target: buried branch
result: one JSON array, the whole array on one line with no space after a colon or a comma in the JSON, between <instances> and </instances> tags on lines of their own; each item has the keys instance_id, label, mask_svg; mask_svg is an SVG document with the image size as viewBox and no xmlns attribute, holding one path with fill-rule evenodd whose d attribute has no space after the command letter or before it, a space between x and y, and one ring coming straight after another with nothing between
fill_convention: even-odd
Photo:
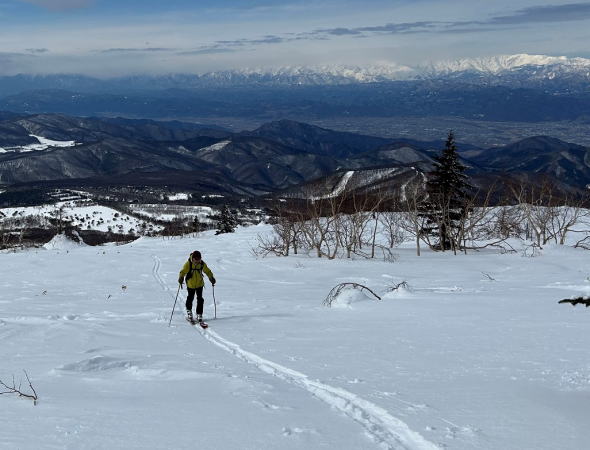
<instances>
[{"instance_id":1,"label":"buried branch","mask_svg":"<svg viewBox=\"0 0 590 450\"><path fill-rule=\"evenodd\" d=\"M399 289L408 289L410 288L408 283L406 281L402 281L402 282L396 284L388 288L387 292L393 292L398 290Z\"/></svg>"},{"instance_id":2,"label":"buried branch","mask_svg":"<svg viewBox=\"0 0 590 450\"><path fill-rule=\"evenodd\" d=\"M589 308L590 304L590 298L578 297L579 298L569 299L564 299L559 301L558 303L561 304L570 303L573 305L571 306L576 306L578 304L582 304Z\"/></svg>"},{"instance_id":3,"label":"buried branch","mask_svg":"<svg viewBox=\"0 0 590 450\"><path fill-rule=\"evenodd\" d=\"M372 294L376 299L381 300L381 297L379 296L373 291L369 288L363 285L357 283L351 282L342 283L335 286L330 292L324 301L322 305L330 307L342 291L349 288L361 290L361 291L365 290Z\"/></svg>"},{"instance_id":4,"label":"buried branch","mask_svg":"<svg viewBox=\"0 0 590 450\"><path fill-rule=\"evenodd\" d=\"M23 370L32 394L28 394L24 392L21 387L23 382L19 382L18 388L16 385L15 379L13 375L12 381L12 385L8 385L2 380L0 380L0 387L6 389L0 392L0 395L9 394L13 394L23 397L27 398L32 399L36 406L38 400L38 396L34 388L26 371Z\"/></svg>"}]
</instances>

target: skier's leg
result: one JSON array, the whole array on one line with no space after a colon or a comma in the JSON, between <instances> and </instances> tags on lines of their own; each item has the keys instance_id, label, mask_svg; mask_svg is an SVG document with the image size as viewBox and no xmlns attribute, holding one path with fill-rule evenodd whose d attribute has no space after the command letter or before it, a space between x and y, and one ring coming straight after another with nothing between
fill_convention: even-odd
<instances>
[{"instance_id":1,"label":"skier's leg","mask_svg":"<svg viewBox=\"0 0 590 450\"><path fill-rule=\"evenodd\" d=\"M204 300L202 293L203 293L203 287L198 287L197 289L196 287L197 301L197 308L196 312L197 316L198 317L202 316L203 312Z\"/></svg>"},{"instance_id":2,"label":"skier's leg","mask_svg":"<svg viewBox=\"0 0 590 450\"><path fill-rule=\"evenodd\" d=\"M188 291L186 302L186 310L188 311L192 311L193 300L195 295L195 289L192 289L187 287L187 293Z\"/></svg>"}]
</instances>

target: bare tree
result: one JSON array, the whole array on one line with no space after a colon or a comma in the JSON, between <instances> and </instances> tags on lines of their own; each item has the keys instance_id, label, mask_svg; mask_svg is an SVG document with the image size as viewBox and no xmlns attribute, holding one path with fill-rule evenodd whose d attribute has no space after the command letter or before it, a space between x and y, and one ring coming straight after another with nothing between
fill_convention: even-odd
<instances>
[{"instance_id":1,"label":"bare tree","mask_svg":"<svg viewBox=\"0 0 590 450\"><path fill-rule=\"evenodd\" d=\"M576 197L570 196L565 196L561 202L562 206L551 206L552 212L551 216L552 218L550 225L550 236L560 245L564 245L568 234L573 233L581 233L588 234L590 231L590 224L588 224L586 219L590 218L590 210L584 207L588 204L588 200L587 196L580 196ZM584 229L576 229L580 224L584 224Z\"/></svg>"},{"instance_id":2,"label":"bare tree","mask_svg":"<svg viewBox=\"0 0 590 450\"><path fill-rule=\"evenodd\" d=\"M417 257L421 255L420 241L424 242L427 246L432 247L429 235L423 232L428 220L421 212L422 206L426 200L427 196L421 182L414 182L408 184L405 189L401 200L402 214L402 220L400 224L403 229L415 238L416 246L416 251Z\"/></svg>"},{"instance_id":3,"label":"bare tree","mask_svg":"<svg viewBox=\"0 0 590 450\"><path fill-rule=\"evenodd\" d=\"M527 184L512 185L511 189L520 210L521 220L525 227L525 239L535 239L540 247L553 240L557 244L564 245L569 234L573 232L587 233L587 230L576 230L577 226L583 223L590 216L590 212L586 207L588 203L588 195L573 195L557 189L552 180L544 179L541 183L535 184L531 183Z\"/></svg>"},{"instance_id":4,"label":"bare tree","mask_svg":"<svg viewBox=\"0 0 590 450\"><path fill-rule=\"evenodd\" d=\"M406 240L407 234L402 226L403 218L403 214L399 211L384 211L379 214L379 220L382 226L383 233L387 241L388 248L394 248Z\"/></svg>"}]
</instances>

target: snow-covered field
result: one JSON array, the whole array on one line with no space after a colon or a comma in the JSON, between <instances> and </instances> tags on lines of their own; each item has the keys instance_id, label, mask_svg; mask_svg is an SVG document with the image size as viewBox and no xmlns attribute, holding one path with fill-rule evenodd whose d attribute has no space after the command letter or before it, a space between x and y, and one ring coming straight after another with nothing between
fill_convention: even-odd
<instances>
[{"instance_id":1,"label":"snow-covered field","mask_svg":"<svg viewBox=\"0 0 590 450\"><path fill-rule=\"evenodd\" d=\"M171 221L180 218L192 218L197 217L201 223L212 222L207 218L211 215L217 213L214 209L208 206L168 205L170 204L131 204L129 206L132 211L143 216L163 221ZM169 200L173 200L171 196Z\"/></svg>"},{"instance_id":2,"label":"snow-covered field","mask_svg":"<svg viewBox=\"0 0 590 450\"><path fill-rule=\"evenodd\" d=\"M72 147L80 145L74 141L59 141L48 139L44 137L30 134L30 136L36 138L39 143L22 146L10 147L4 148L0 147L0 153L12 153L10 152L19 153L37 151L45 150L51 147L63 148L64 147Z\"/></svg>"},{"instance_id":3,"label":"snow-covered field","mask_svg":"<svg viewBox=\"0 0 590 450\"><path fill-rule=\"evenodd\" d=\"M465 255L425 252L418 258L412 246L397 249L397 263L365 260L327 260L304 256L256 259L250 251L258 233L269 231L269 226L254 226L229 235L202 234L198 239L143 238L129 245L100 247L53 245L53 249L0 254L0 380L24 379L26 369L39 396L39 404L11 395L0 395L0 449L182 449L429 449L583 449L590 443L590 309L556 304L560 298L590 294L589 251L548 245L535 259L491 250ZM190 251L199 249L216 276L217 320L213 320L212 290L209 284L204 292L209 331L192 328L182 318L185 291L181 292L171 327L167 326L177 287L178 272ZM332 287L346 281L357 281L384 295L381 302L357 293L340 297L337 307L326 308L321 304ZM387 288L406 280L409 288L387 293Z\"/></svg>"},{"instance_id":4,"label":"snow-covered field","mask_svg":"<svg viewBox=\"0 0 590 450\"><path fill-rule=\"evenodd\" d=\"M139 233L145 231L160 231L162 227L146 221L120 212L112 208L87 202L79 201L63 201L54 204L37 206L25 207L0 208L0 213L7 219L15 218L19 219L36 218L42 221L49 218L59 218L65 221L71 222L71 225L83 229L89 229L106 232L110 231L118 233Z\"/></svg>"}]
</instances>

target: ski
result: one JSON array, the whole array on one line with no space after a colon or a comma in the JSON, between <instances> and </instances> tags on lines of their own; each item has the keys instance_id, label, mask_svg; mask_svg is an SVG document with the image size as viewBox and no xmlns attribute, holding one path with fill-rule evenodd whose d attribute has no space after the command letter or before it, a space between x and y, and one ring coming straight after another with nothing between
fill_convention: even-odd
<instances>
[{"instance_id":1,"label":"ski","mask_svg":"<svg viewBox=\"0 0 590 450\"><path fill-rule=\"evenodd\" d=\"M192 320L188 317L186 317L186 320L192 325L199 325L204 329L208 328L209 325L206 322L202 321L199 322L199 321L192 319Z\"/></svg>"}]
</instances>

